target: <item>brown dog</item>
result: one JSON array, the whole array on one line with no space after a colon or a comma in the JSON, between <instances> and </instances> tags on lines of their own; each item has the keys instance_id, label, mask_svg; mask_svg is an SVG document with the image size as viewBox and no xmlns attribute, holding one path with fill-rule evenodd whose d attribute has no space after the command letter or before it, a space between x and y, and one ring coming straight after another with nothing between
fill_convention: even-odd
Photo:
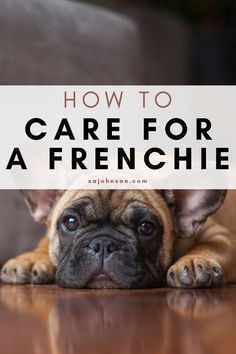
<instances>
[{"instance_id":1,"label":"brown dog","mask_svg":"<svg viewBox=\"0 0 236 354\"><path fill-rule=\"evenodd\" d=\"M56 281L61 286L77 288L134 288L157 287L167 284L172 287L207 287L236 282L236 235L236 191L230 191L221 209L209 218L223 203L226 191L214 190L168 190L164 191L146 190L74 190L62 191L50 190L24 191L26 201L35 220L48 224L48 234L33 252L26 253L8 261L2 269L2 281L9 283L44 283L53 281L55 272Z\"/></svg>"}]
</instances>

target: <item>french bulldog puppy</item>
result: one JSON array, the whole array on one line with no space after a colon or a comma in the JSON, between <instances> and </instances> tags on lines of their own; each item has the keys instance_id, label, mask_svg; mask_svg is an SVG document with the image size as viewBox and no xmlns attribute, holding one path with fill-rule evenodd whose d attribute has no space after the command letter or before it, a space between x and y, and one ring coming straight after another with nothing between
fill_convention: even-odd
<instances>
[{"instance_id":1,"label":"french bulldog puppy","mask_svg":"<svg viewBox=\"0 0 236 354\"><path fill-rule=\"evenodd\" d=\"M46 223L48 228L47 234L36 249L8 261L2 268L2 281L9 283L47 283L55 280L60 286L74 288L147 288L164 286L197 288L202 287L212 287L236 282L236 217L236 191L230 191L223 206L222 205L227 191L216 190L65 190L33 190L22 192L32 215L36 221Z\"/></svg>"}]
</instances>

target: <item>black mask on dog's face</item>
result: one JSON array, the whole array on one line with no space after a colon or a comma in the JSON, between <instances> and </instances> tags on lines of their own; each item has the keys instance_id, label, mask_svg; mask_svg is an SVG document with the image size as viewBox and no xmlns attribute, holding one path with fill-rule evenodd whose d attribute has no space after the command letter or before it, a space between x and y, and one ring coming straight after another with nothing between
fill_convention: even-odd
<instances>
[{"instance_id":1,"label":"black mask on dog's face","mask_svg":"<svg viewBox=\"0 0 236 354\"><path fill-rule=\"evenodd\" d=\"M82 288L140 288L161 286L163 278L163 270L157 256L162 246L163 230L163 225L160 216L143 203L139 201L130 201L123 210L123 207L118 214L112 212L110 203L103 205L98 202L94 203L93 199L86 197L74 202L62 212L57 221L57 232L60 242L60 250L56 275L56 280L58 284L65 287Z\"/></svg>"}]
</instances>

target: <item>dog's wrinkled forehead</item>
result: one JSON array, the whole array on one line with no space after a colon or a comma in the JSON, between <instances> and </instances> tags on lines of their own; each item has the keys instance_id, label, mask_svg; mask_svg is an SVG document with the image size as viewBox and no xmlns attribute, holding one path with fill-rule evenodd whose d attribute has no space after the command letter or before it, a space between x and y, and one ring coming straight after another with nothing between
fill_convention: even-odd
<instances>
[{"instance_id":1,"label":"dog's wrinkled forehead","mask_svg":"<svg viewBox=\"0 0 236 354\"><path fill-rule=\"evenodd\" d=\"M108 218L113 221L121 220L124 213L128 217L135 207L147 208L153 213L162 218L166 218L166 206L160 194L155 191L135 190L81 190L81 191L70 190L65 192L65 193L59 201L52 214L52 222L56 222L55 218L58 218L62 210L73 208L82 211L86 214L86 217L90 219L103 220Z\"/></svg>"}]
</instances>

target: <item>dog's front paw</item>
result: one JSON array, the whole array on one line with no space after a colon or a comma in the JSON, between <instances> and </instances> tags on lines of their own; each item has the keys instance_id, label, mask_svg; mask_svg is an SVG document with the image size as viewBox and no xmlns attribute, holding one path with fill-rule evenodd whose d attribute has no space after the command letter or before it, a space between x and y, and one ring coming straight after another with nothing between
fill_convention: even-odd
<instances>
[{"instance_id":1,"label":"dog's front paw","mask_svg":"<svg viewBox=\"0 0 236 354\"><path fill-rule=\"evenodd\" d=\"M169 269L167 275L167 283L170 287L185 288L196 288L218 286L222 284L224 275L222 267L217 263L213 260L200 256L188 255L190 256L185 256L180 259L173 265Z\"/></svg>"},{"instance_id":2,"label":"dog's front paw","mask_svg":"<svg viewBox=\"0 0 236 354\"><path fill-rule=\"evenodd\" d=\"M1 280L6 283L23 284L29 283L34 284L43 284L52 282L54 278L55 269L48 255L43 254L38 252L28 252L6 262L3 267L1 273Z\"/></svg>"}]
</instances>

